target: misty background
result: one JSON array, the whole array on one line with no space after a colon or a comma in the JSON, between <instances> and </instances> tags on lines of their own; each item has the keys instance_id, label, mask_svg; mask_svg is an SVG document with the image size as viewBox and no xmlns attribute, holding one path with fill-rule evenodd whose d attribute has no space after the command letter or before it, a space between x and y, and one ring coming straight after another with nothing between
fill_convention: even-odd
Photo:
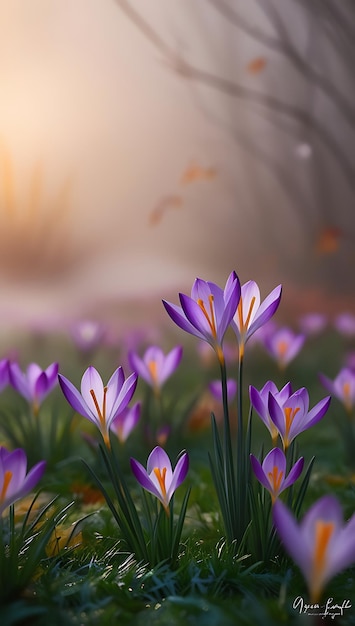
<instances>
[{"instance_id":1,"label":"misty background","mask_svg":"<svg viewBox=\"0 0 355 626\"><path fill-rule=\"evenodd\" d=\"M331 312L353 307L355 251L354 197L355 193L355 3L351 0L169 0L30 0L0 0L0 262L1 318L4 324L77 316L127 315L133 309L144 317L151 303L165 298L177 300L177 291L189 292L195 276L223 284L233 268L243 282L252 278L259 282L262 294L283 282L283 307L288 314L325 309Z\"/></svg>"}]
</instances>

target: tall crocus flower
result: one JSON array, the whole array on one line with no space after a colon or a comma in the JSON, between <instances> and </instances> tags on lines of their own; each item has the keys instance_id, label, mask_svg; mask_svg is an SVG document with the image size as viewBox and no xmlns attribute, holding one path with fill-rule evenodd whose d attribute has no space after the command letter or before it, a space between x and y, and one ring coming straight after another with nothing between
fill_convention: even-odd
<instances>
[{"instance_id":1,"label":"tall crocus flower","mask_svg":"<svg viewBox=\"0 0 355 626\"><path fill-rule=\"evenodd\" d=\"M140 418L141 405L138 401L136 404L131 407L127 407L116 416L111 423L110 428L117 436L120 442L123 444L136 426Z\"/></svg>"},{"instance_id":2,"label":"tall crocus flower","mask_svg":"<svg viewBox=\"0 0 355 626\"><path fill-rule=\"evenodd\" d=\"M347 411L350 412L354 406L355 400L355 372L349 368L345 367L340 370L334 380L332 380L320 372L319 376L320 380L323 385L329 392L340 400L344 405Z\"/></svg>"},{"instance_id":3,"label":"tall crocus flower","mask_svg":"<svg viewBox=\"0 0 355 626\"><path fill-rule=\"evenodd\" d=\"M268 429L271 435L273 444L275 447L279 433L278 429L271 419L268 406L270 393L272 394L281 406L283 406L292 393L291 383L289 382L279 391L276 385L273 381L267 381L261 390L259 391L254 387L250 385L249 390L250 400L253 407L260 417Z\"/></svg>"},{"instance_id":4,"label":"tall crocus flower","mask_svg":"<svg viewBox=\"0 0 355 626\"><path fill-rule=\"evenodd\" d=\"M326 495L319 499L308 511L299 524L285 505L278 500L273 507L273 516L274 524L286 550L301 570L308 585L310 596L310 602L314 604L319 602L324 588L330 579L355 562L355 513L351 518L348 523L344 525L341 507L337 499L331 495Z\"/></svg>"},{"instance_id":5,"label":"tall crocus flower","mask_svg":"<svg viewBox=\"0 0 355 626\"><path fill-rule=\"evenodd\" d=\"M167 513L169 512L169 503L175 491L182 483L187 475L189 464L188 452L182 452L173 472L169 457L165 451L157 445L150 454L147 461L147 470L136 460L131 457L131 467L135 477L141 486L160 500Z\"/></svg>"},{"instance_id":6,"label":"tall crocus flower","mask_svg":"<svg viewBox=\"0 0 355 626\"><path fill-rule=\"evenodd\" d=\"M38 462L27 474L27 458L24 450L20 448L10 452L5 447L0 447L0 517L6 508L27 494L34 488L41 478L45 470L46 462L42 461Z\"/></svg>"},{"instance_id":7,"label":"tall crocus flower","mask_svg":"<svg viewBox=\"0 0 355 626\"><path fill-rule=\"evenodd\" d=\"M116 416L125 409L132 397L136 387L137 381L137 377L136 373L131 374L126 380L122 367L117 368L106 385L104 385L101 376L95 368L91 366L84 372L81 382L81 394L67 378L60 374L58 376L60 385L65 397L74 410L82 415L98 426L105 443L109 448L109 429Z\"/></svg>"},{"instance_id":8,"label":"tall crocus flower","mask_svg":"<svg viewBox=\"0 0 355 626\"><path fill-rule=\"evenodd\" d=\"M244 352L245 344L250 337L274 315L279 305L281 297L282 286L280 285L273 289L263 302L261 302L259 287L255 281L250 280L241 286L241 294L237 309L232 322L232 326L237 336L239 347L239 357L241 361L244 356Z\"/></svg>"},{"instance_id":9,"label":"tall crocus flower","mask_svg":"<svg viewBox=\"0 0 355 626\"><path fill-rule=\"evenodd\" d=\"M175 323L185 331L208 342L216 351L220 363L224 363L224 357L222 347L223 339L237 308L240 296L240 282L234 270L228 277L224 290L214 283L197 278L194 283L191 292L191 297L180 293L179 296L181 307L163 300L164 307Z\"/></svg>"},{"instance_id":10,"label":"tall crocus flower","mask_svg":"<svg viewBox=\"0 0 355 626\"><path fill-rule=\"evenodd\" d=\"M58 363L53 363L43 370L35 363L30 363L25 372L22 372L17 362L9 363L9 379L11 384L32 406L34 413L38 413L41 403L57 384L58 380Z\"/></svg>"},{"instance_id":11,"label":"tall crocus flower","mask_svg":"<svg viewBox=\"0 0 355 626\"><path fill-rule=\"evenodd\" d=\"M303 456L298 460L291 469L286 478L286 458L284 453L280 449L276 447L267 454L262 464L259 461L252 453L250 456L251 464L255 475L259 482L270 492L273 505L279 494L294 483L299 477L303 469L304 463Z\"/></svg>"},{"instance_id":12,"label":"tall crocus flower","mask_svg":"<svg viewBox=\"0 0 355 626\"><path fill-rule=\"evenodd\" d=\"M131 368L149 385L158 393L164 383L172 374L177 368L181 360L183 350L181 346L177 346L170 351L166 356L161 348L156 346L150 346L145 352L141 359L136 352L130 350L128 357Z\"/></svg>"},{"instance_id":13,"label":"tall crocus flower","mask_svg":"<svg viewBox=\"0 0 355 626\"><path fill-rule=\"evenodd\" d=\"M295 334L290 328L282 327L267 335L263 342L266 349L269 353L276 361L281 369L285 368L288 363L295 358L302 348L306 338L304 334Z\"/></svg>"},{"instance_id":14,"label":"tall crocus flower","mask_svg":"<svg viewBox=\"0 0 355 626\"><path fill-rule=\"evenodd\" d=\"M270 392L269 395L268 407L271 420L275 425L282 439L284 450L286 450L297 435L306 430L318 422L325 414L329 406L331 399L329 395L320 401L309 411L309 395L306 388L301 388L291 395L282 406L279 402Z\"/></svg>"}]
</instances>

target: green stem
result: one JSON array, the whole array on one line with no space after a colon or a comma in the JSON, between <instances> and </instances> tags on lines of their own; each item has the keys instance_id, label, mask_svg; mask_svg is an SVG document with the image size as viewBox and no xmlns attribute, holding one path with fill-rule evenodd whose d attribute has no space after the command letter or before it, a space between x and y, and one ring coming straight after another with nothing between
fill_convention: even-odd
<instances>
[{"instance_id":1,"label":"green stem","mask_svg":"<svg viewBox=\"0 0 355 626\"><path fill-rule=\"evenodd\" d=\"M226 499L229 511L229 521L228 526L229 528L230 540L235 539L236 526L238 511L236 505L236 487L235 474L232 445L229 413L227 387L227 373L225 363L225 361L220 360L221 379L222 387L223 412L224 416L224 435L223 466Z\"/></svg>"}]
</instances>

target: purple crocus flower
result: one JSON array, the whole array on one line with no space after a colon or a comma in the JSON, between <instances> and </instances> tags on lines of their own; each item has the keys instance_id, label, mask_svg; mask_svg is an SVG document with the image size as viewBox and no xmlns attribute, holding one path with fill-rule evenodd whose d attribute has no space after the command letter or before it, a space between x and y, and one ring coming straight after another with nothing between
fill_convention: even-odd
<instances>
[{"instance_id":1,"label":"purple crocus flower","mask_svg":"<svg viewBox=\"0 0 355 626\"><path fill-rule=\"evenodd\" d=\"M261 304L260 291L258 286L255 281L250 280L241 286L241 294L238 306L232 322L232 326L237 336L239 347L239 357L241 361L244 356L244 350L245 344L250 337L274 315L280 303L282 287L280 285L273 289Z\"/></svg>"},{"instance_id":2,"label":"purple crocus flower","mask_svg":"<svg viewBox=\"0 0 355 626\"><path fill-rule=\"evenodd\" d=\"M349 368L346 367L341 369L333 381L320 372L319 376L320 380L323 385L329 392L340 400L344 405L347 411L351 411L355 402L355 372Z\"/></svg>"},{"instance_id":3,"label":"purple crocus flower","mask_svg":"<svg viewBox=\"0 0 355 626\"><path fill-rule=\"evenodd\" d=\"M302 348L305 341L305 334L295 334L290 328L282 327L267 335L263 342L265 347L269 353L277 362L280 368L284 368L291 360L295 358Z\"/></svg>"},{"instance_id":4,"label":"purple crocus flower","mask_svg":"<svg viewBox=\"0 0 355 626\"><path fill-rule=\"evenodd\" d=\"M222 383L220 379L214 380L209 383L208 387L214 398L222 403L223 398L222 389ZM237 388L237 384L235 380L230 378L226 380L227 390L227 397L229 402L232 402L236 394Z\"/></svg>"},{"instance_id":5,"label":"purple crocus flower","mask_svg":"<svg viewBox=\"0 0 355 626\"><path fill-rule=\"evenodd\" d=\"M177 346L170 351L166 356L160 347L152 346L147 349L141 359L136 352L130 350L128 357L131 368L157 392L159 392L163 384L172 374L177 368L181 360L183 350L181 346Z\"/></svg>"},{"instance_id":6,"label":"purple crocus flower","mask_svg":"<svg viewBox=\"0 0 355 626\"><path fill-rule=\"evenodd\" d=\"M279 494L281 493L298 479L303 469L304 463L304 457L300 458L291 469L286 478L286 458L283 451L276 447L267 454L261 466L258 459L252 454L250 456L251 464L255 475L259 482L270 492L272 500L272 504L274 504Z\"/></svg>"},{"instance_id":7,"label":"purple crocus flower","mask_svg":"<svg viewBox=\"0 0 355 626\"><path fill-rule=\"evenodd\" d=\"M289 382L279 391L276 385L273 381L267 381L261 390L259 391L253 386L249 386L249 394L251 403L258 414L268 429L271 435L273 444L275 447L279 433L279 432L272 420L270 416L268 404L269 402L269 394L272 394L281 406L284 405L292 393L291 383Z\"/></svg>"},{"instance_id":8,"label":"purple crocus flower","mask_svg":"<svg viewBox=\"0 0 355 626\"><path fill-rule=\"evenodd\" d=\"M127 407L116 416L111 423L110 428L117 436L120 442L124 443L132 431L136 426L140 418L141 405L139 402L131 407Z\"/></svg>"},{"instance_id":9,"label":"purple crocus flower","mask_svg":"<svg viewBox=\"0 0 355 626\"><path fill-rule=\"evenodd\" d=\"M344 524L341 507L337 499L331 495L326 495L319 499L307 512L299 524L293 515L283 503L277 501L273 508L273 516L274 524L286 550L301 570L308 585L310 596L310 603L319 603L323 589L331 578L355 562L355 513L351 518L348 523Z\"/></svg>"},{"instance_id":10,"label":"purple crocus flower","mask_svg":"<svg viewBox=\"0 0 355 626\"><path fill-rule=\"evenodd\" d=\"M173 472L169 457L165 451L157 445L150 454L148 458L146 470L136 459L131 458L131 468L137 480L141 486L159 499L167 512L169 511L169 503L175 491L182 483L187 475L189 464L188 452L183 452L180 456L175 468Z\"/></svg>"},{"instance_id":11,"label":"purple crocus flower","mask_svg":"<svg viewBox=\"0 0 355 626\"><path fill-rule=\"evenodd\" d=\"M113 421L119 413L123 411L131 400L137 384L137 374L133 373L126 380L122 367L117 368L105 386L99 373L94 367L90 366L83 374L81 382L81 394L69 380L60 374L58 376L60 385L65 397L74 410L82 415L98 426L106 445L110 447L109 438L109 429Z\"/></svg>"},{"instance_id":12,"label":"purple crocus flower","mask_svg":"<svg viewBox=\"0 0 355 626\"><path fill-rule=\"evenodd\" d=\"M222 347L223 339L237 308L240 296L240 282L234 270L228 277L224 290L212 282L208 282L198 278L194 282L191 292L191 297L180 293L179 295L181 307L163 300L164 307L175 323L185 331L208 342L215 350L221 364L225 362Z\"/></svg>"},{"instance_id":13,"label":"purple crocus flower","mask_svg":"<svg viewBox=\"0 0 355 626\"><path fill-rule=\"evenodd\" d=\"M282 406L270 392L268 403L268 407L271 420L275 425L282 439L284 450L286 450L297 435L306 430L318 422L325 414L329 406L331 398L328 396L320 401L309 412L309 395L306 388L301 388L291 395Z\"/></svg>"},{"instance_id":14,"label":"purple crocus flower","mask_svg":"<svg viewBox=\"0 0 355 626\"><path fill-rule=\"evenodd\" d=\"M58 380L58 363L53 363L48 366L46 370L42 370L36 363L30 363L27 368L26 372L22 372L17 362L9 363L9 379L12 386L32 405L34 414L38 414L41 403L57 384Z\"/></svg>"},{"instance_id":15,"label":"purple crocus flower","mask_svg":"<svg viewBox=\"0 0 355 626\"><path fill-rule=\"evenodd\" d=\"M9 378L9 366L10 362L9 359L5 358L1 360L0 361L0 392L8 385L10 381Z\"/></svg>"},{"instance_id":16,"label":"purple crocus flower","mask_svg":"<svg viewBox=\"0 0 355 626\"><path fill-rule=\"evenodd\" d=\"M335 318L334 322L334 326L339 333L346 337L355 337L355 315L349 312L345 312L340 314Z\"/></svg>"},{"instance_id":17,"label":"purple crocus flower","mask_svg":"<svg viewBox=\"0 0 355 626\"><path fill-rule=\"evenodd\" d=\"M78 348L84 352L89 352L96 348L104 338L106 333L106 326L101 322L93 320L79 320L72 324L70 331L71 337Z\"/></svg>"},{"instance_id":18,"label":"purple crocus flower","mask_svg":"<svg viewBox=\"0 0 355 626\"><path fill-rule=\"evenodd\" d=\"M314 336L320 333L324 330L328 323L326 315L319 313L315 312L311 313L305 314L299 318L299 323L301 331L305 334L309 336Z\"/></svg>"},{"instance_id":19,"label":"purple crocus flower","mask_svg":"<svg viewBox=\"0 0 355 626\"><path fill-rule=\"evenodd\" d=\"M4 447L0 447L0 517L6 508L31 491L36 485L41 478L45 470L46 462L42 461L38 462L27 474L27 458L24 450L20 448L13 451L9 451Z\"/></svg>"}]
</instances>

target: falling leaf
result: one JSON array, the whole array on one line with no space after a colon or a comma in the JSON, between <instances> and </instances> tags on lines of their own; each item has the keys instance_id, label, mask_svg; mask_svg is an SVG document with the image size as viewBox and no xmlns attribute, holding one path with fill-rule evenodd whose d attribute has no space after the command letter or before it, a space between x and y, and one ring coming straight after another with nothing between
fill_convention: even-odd
<instances>
[{"instance_id":1,"label":"falling leaf","mask_svg":"<svg viewBox=\"0 0 355 626\"><path fill-rule=\"evenodd\" d=\"M182 207L183 201L182 197L177 194L170 194L172 195L167 195L161 198L157 205L151 212L149 216L149 221L150 225L154 226L160 223L166 212L172 209L178 209Z\"/></svg>"},{"instance_id":2,"label":"falling leaf","mask_svg":"<svg viewBox=\"0 0 355 626\"><path fill-rule=\"evenodd\" d=\"M253 75L257 75L264 71L265 67L266 67L267 61L264 57L256 57L253 59L247 64L246 69L249 73Z\"/></svg>"},{"instance_id":3,"label":"falling leaf","mask_svg":"<svg viewBox=\"0 0 355 626\"><path fill-rule=\"evenodd\" d=\"M217 175L217 169L211 166L209 167L204 167L194 162L192 162L183 173L181 180L181 184L188 184L199 181L206 180L210 180L214 179Z\"/></svg>"},{"instance_id":4,"label":"falling leaf","mask_svg":"<svg viewBox=\"0 0 355 626\"><path fill-rule=\"evenodd\" d=\"M331 255L337 252L339 248L343 234L342 230L337 227L338 226L330 225L329 226L322 228L316 239L315 246L315 250L317 254L322 255Z\"/></svg>"}]
</instances>

